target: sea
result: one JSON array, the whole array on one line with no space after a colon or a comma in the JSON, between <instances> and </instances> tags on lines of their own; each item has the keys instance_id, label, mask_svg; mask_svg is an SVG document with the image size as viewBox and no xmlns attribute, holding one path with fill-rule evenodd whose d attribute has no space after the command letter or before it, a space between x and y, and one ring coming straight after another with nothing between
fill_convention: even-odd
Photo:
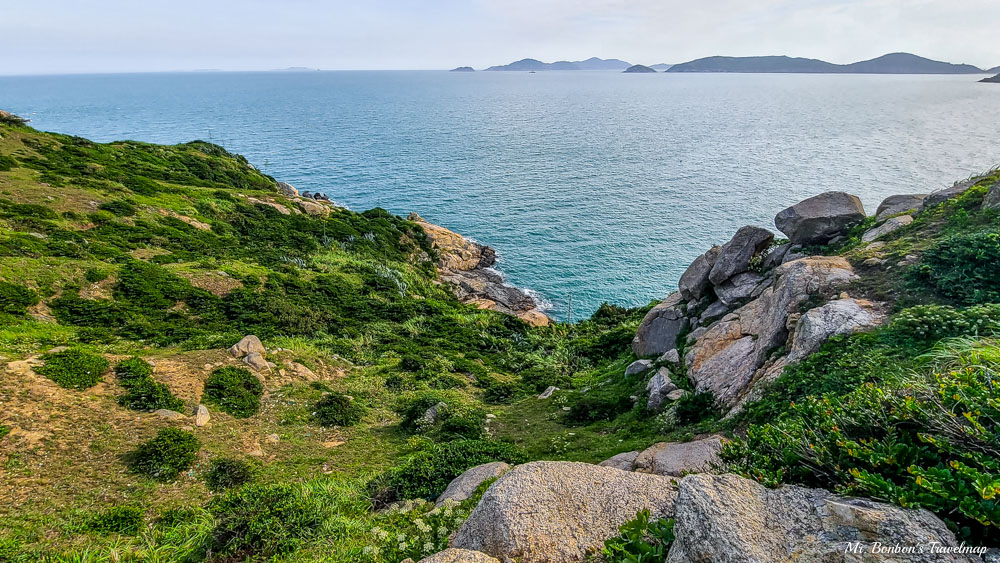
<instances>
[{"instance_id":1,"label":"sea","mask_svg":"<svg viewBox=\"0 0 1000 563\"><path fill-rule=\"evenodd\" d=\"M378 206L400 215L412 212L496 248L508 283L533 291L556 319L575 320L589 316L602 302L638 307L668 295L689 263L713 244L723 244L743 224L774 228L773 215L794 202L831 189L858 194L870 214L888 194L930 192L1000 164L1000 84L977 83L982 76L747 74L625 74L614 72L313 71L309 72L211 72L0 77L0 108L31 119L33 127L105 141L126 139L173 144L202 138L244 155L261 170L304 191L320 192L356 211Z\"/></svg>"}]
</instances>

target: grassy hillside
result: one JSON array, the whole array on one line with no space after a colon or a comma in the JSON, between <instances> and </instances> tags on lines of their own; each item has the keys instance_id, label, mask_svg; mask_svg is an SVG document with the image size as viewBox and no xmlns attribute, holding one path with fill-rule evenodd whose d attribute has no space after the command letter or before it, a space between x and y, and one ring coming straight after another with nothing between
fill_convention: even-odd
<instances>
[{"instance_id":1,"label":"grassy hillside","mask_svg":"<svg viewBox=\"0 0 1000 563\"><path fill-rule=\"evenodd\" d=\"M379 209L359 213L281 195L274 180L219 146L197 141L171 147L132 142L100 143L33 130L12 118L0 119L0 365L0 561L222 561L254 559L392 562L437 551L475 503L437 510L420 499L433 499L464 469L491 460L567 459L594 462L657 442L723 431L736 438L724 453L734 469L768 484L804 483L933 510L969 541L987 543L997 536L1000 444L997 373L1000 349L991 336L1000 326L1000 221L995 210L980 209L986 190L1000 179L995 172L873 247L860 241L865 224L838 246L808 249L812 253L845 255L861 276L849 293L890 303L891 323L875 332L836 338L808 360L792 367L737 418L720 420L708 397L691 393L659 414L645 411L645 377L621 375L633 357L629 344L646 310L603 306L588 321L533 329L514 317L461 304L436 274L435 251L417 225ZM248 333L260 337L274 366L255 372L225 351ZM212 420L200 427L191 415L198 404L208 405ZM535 396L551 384L562 389L544 401Z\"/></svg>"}]
</instances>

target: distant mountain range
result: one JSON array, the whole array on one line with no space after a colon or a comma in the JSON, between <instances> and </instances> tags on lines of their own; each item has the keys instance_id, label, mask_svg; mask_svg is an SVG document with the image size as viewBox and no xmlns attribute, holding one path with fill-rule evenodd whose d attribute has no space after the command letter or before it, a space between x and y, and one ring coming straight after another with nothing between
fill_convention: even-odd
<instances>
[{"instance_id":1,"label":"distant mountain range","mask_svg":"<svg viewBox=\"0 0 1000 563\"><path fill-rule=\"evenodd\" d=\"M672 66L667 72L719 72L742 73L847 73L870 74L982 74L984 70L968 64L955 64L933 60L906 53L892 53L874 59L841 65L815 59L794 58L783 56L743 57L708 57Z\"/></svg>"},{"instance_id":2,"label":"distant mountain range","mask_svg":"<svg viewBox=\"0 0 1000 563\"><path fill-rule=\"evenodd\" d=\"M967 64L955 64L933 60L907 53L892 53L873 59L842 65L816 59L796 58L784 56L734 57L715 56L703 58L675 65L664 64L648 65L652 69L662 72L743 73L826 73L891 74L967 74L1000 73L1000 67L986 70ZM490 66L486 71L514 71L599 70L622 71L636 65L619 59L602 59L594 57L583 61L560 61L549 63L530 58L523 59L506 65Z\"/></svg>"}]
</instances>

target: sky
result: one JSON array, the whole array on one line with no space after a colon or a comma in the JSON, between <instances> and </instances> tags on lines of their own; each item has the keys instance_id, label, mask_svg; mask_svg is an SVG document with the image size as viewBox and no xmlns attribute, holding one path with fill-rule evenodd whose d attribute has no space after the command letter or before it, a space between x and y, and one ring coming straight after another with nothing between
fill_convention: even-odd
<instances>
[{"instance_id":1,"label":"sky","mask_svg":"<svg viewBox=\"0 0 1000 563\"><path fill-rule=\"evenodd\" d=\"M1000 65L1000 42L993 40L1000 11L998 0L559 0L267 0L33 0L5 0L0 21L0 74L32 74L198 70L264 70L298 66L332 70L377 69L445 69L464 65L481 68L529 57L545 61L586 59L592 56L621 59L640 64L676 63L711 55L747 56L784 54L847 63L901 50L948 62L973 64L985 68Z\"/></svg>"}]
</instances>

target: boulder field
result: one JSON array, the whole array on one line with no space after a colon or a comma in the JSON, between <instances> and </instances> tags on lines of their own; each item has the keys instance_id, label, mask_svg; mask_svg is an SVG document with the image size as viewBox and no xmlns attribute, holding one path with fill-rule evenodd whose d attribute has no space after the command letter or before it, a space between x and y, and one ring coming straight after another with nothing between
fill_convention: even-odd
<instances>
[{"instance_id":1,"label":"boulder field","mask_svg":"<svg viewBox=\"0 0 1000 563\"><path fill-rule=\"evenodd\" d=\"M932 512L837 495L825 490L786 485L773 490L727 471L718 455L727 440L721 435L706 435L687 442L662 442L643 450L620 453L598 464L539 461L508 468L505 464L488 464L470 469L453 482L438 502L466 498L482 483L495 478L465 523L450 537L450 549L426 558L425 562L572 562L588 560L639 511L648 510L652 518L673 518L675 539L666 557L668 562L865 561L982 561L978 554L951 548L963 545ZM886 305L849 296L844 290L859 276L842 256L807 255L804 246L835 242L867 218L859 198L842 192L831 192L807 199L780 212L774 221L789 242L775 246L772 232L754 225L741 228L729 241L698 256L681 276L677 290L651 309L639 325L631 346L638 359L626 368L625 376L648 379L646 408L659 411L688 392L676 383L685 375L696 392L711 393L716 407L732 416L786 367L811 355L831 336L870 329L887 321ZM972 184L957 184L938 193L888 197L879 207L873 226L859 236L868 245L911 222L914 214L964 192ZM878 546L924 546L921 552L879 552ZM984 206L1000 207L1000 185L985 198ZM478 263L473 251L462 265Z\"/></svg>"}]
</instances>

